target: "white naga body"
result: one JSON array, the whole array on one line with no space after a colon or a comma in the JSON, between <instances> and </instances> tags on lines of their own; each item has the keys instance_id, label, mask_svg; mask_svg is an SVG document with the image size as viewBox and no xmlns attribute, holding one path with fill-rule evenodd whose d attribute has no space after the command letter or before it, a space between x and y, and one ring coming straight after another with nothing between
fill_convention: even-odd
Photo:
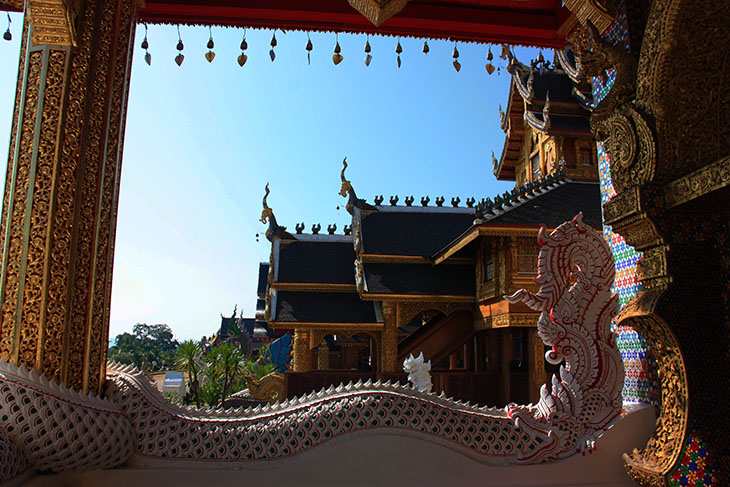
<instances>
[{"instance_id":1,"label":"white naga body","mask_svg":"<svg viewBox=\"0 0 730 487\"><path fill-rule=\"evenodd\" d=\"M412 354L404 360L403 365L404 372L408 373L408 379L414 388L421 392L432 392L432 383L430 371L431 369L431 361L425 362L424 361L423 351L416 358Z\"/></svg>"}]
</instances>

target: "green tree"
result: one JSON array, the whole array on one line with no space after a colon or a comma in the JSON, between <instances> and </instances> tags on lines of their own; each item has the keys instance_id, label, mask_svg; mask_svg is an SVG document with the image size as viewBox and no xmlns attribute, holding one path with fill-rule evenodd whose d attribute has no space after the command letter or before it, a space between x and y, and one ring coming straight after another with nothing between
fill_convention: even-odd
<instances>
[{"instance_id":1,"label":"green tree","mask_svg":"<svg viewBox=\"0 0 730 487\"><path fill-rule=\"evenodd\" d=\"M175 360L175 366L188 374L188 380L189 400L200 407L199 382L199 375L204 366L202 359L202 350L200 345L192 340L186 340L179 344L176 351Z\"/></svg>"},{"instance_id":2,"label":"green tree","mask_svg":"<svg viewBox=\"0 0 730 487\"><path fill-rule=\"evenodd\" d=\"M200 398L210 406L221 406L225 398L243 387L243 379L245 368L245 357L238 347L230 343L224 343L209 350L204 358L207 364L204 374L205 381L200 391Z\"/></svg>"},{"instance_id":3,"label":"green tree","mask_svg":"<svg viewBox=\"0 0 730 487\"><path fill-rule=\"evenodd\" d=\"M175 353L178 343L173 338L172 330L165 324L148 325L139 323L133 326L133 334L125 333L118 335L115 339L114 345L110 347L108 357L112 360L127 364L131 364L141 369L146 368L153 371L167 369L173 366Z\"/></svg>"}]
</instances>

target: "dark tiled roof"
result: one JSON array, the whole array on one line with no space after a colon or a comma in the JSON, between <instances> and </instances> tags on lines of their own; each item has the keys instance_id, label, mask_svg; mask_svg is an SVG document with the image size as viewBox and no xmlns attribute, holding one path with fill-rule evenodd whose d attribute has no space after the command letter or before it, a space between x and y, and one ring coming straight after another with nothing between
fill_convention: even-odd
<instances>
[{"instance_id":1,"label":"dark tiled roof","mask_svg":"<svg viewBox=\"0 0 730 487\"><path fill-rule=\"evenodd\" d=\"M491 224L530 225L545 225L551 227L555 227L574 217L579 212L583 211L583 222L595 228L602 228L602 223L600 189L598 183L583 183L569 182L550 190L513 208L508 208L506 212L489 219L484 223Z\"/></svg>"},{"instance_id":2,"label":"dark tiled roof","mask_svg":"<svg viewBox=\"0 0 730 487\"><path fill-rule=\"evenodd\" d=\"M277 296L276 313L274 321L279 322L345 323L377 323L373 302L362 301L357 293L341 292L312 292L290 291L278 291Z\"/></svg>"},{"instance_id":3,"label":"dark tiled roof","mask_svg":"<svg viewBox=\"0 0 730 487\"><path fill-rule=\"evenodd\" d=\"M354 284L354 267L355 255L352 242L297 241L290 244L282 246L279 256L279 268L277 280L281 282L292 283L315 283Z\"/></svg>"},{"instance_id":4,"label":"dark tiled roof","mask_svg":"<svg viewBox=\"0 0 730 487\"><path fill-rule=\"evenodd\" d=\"M560 132L582 133L589 134L593 137L591 132L590 123L588 115L584 116L572 115L557 115L550 113L550 124L549 133ZM544 119L542 112L532 112L533 116L543 123Z\"/></svg>"},{"instance_id":5,"label":"dark tiled roof","mask_svg":"<svg viewBox=\"0 0 730 487\"><path fill-rule=\"evenodd\" d=\"M559 101L577 103L576 99L571 92L574 85L571 79L563 71L545 71L541 75L539 69L534 72L533 86L534 94L534 99L541 100L545 100L548 90L551 101Z\"/></svg>"},{"instance_id":6,"label":"dark tiled roof","mask_svg":"<svg viewBox=\"0 0 730 487\"><path fill-rule=\"evenodd\" d=\"M363 252L367 254L395 255L430 256L457 237L472 225L474 218L473 213L406 212L387 212L383 211L366 216L363 220L361 225L363 248Z\"/></svg>"},{"instance_id":7,"label":"dark tiled roof","mask_svg":"<svg viewBox=\"0 0 730 487\"><path fill-rule=\"evenodd\" d=\"M459 264L434 266L430 264L404 264L366 263L364 267L365 277L368 293L379 294L439 295L460 295L473 296L475 292L475 267L471 265L465 265Z\"/></svg>"},{"instance_id":8,"label":"dark tiled roof","mask_svg":"<svg viewBox=\"0 0 730 487\"><path fill-rule=\"evenodd\" d=\"M266 293L266 289L268 284L268 279L269 263L265 262L261 262L259 267L259 271L257 293L259 295L263 295Z\"/></svg>"}]
</instances>

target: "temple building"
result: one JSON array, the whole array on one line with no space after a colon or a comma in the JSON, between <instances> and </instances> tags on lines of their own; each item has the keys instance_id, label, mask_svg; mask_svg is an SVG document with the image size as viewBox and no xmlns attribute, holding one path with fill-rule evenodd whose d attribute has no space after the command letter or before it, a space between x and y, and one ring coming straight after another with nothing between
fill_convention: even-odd
<instances>
[{"instance_id":1,"label":"temple building","mask_svg":"<svg viewBox=\"0 0 730 487\"><path fill-rule=\"evenodd\" d=\"M590 125L590 86L585 80L581 80L574 64L574 57L571 50L556 50L555 60L552 65L541 56L529 66L522 64L509 51L507 69L511 76L506 112L500 107L500 125L506 136L504 146L499 160L493 156L494 174L498 180L515 181L516 186L532 182L559 169L563 170L568 178L575 181L598 181L596 144Z\"/></svg>"},{"instance_id":2,"label":"temple building","mask_svg":"<svg viewBox=\"0 0 730 487\"><path fill-rule=\"evenodd\" d=\"M730 202L729 43L730 8L715 0L323 0L319 1L129 0L0 0L0 10L24 11L18 74L0 231L3 240L0 267L0 482L18 485L33 477L31 484L158 485L161 477L181 485L255 483L285 486L298 479L335 484L347 475L372 484L427 485L492 483L517 487L527 485L718 486L730 484L730 418L723 407L730 399L724 370L730 370ZM273 251L266 295L270 324L295 331L295 370L335 364L331 353L351 335L358 351L379 374L396 374L401 344L432 353L435 377L445 360L452 375L458 368L494 364L494 336L513 377L538 363L534 330L521 325L521 316L540 313L540 338L560 370L541 390L538 404L477 407L409 387L370 381L333 387L250 411L200 411L168 403L141 372L106 362L117 215L130 81L137 23L257 28L436 39L484 44L516 44L568 50L551 70L543 61L526 68L509 59L513 85L502 121L508 140L495 166L497 178L516 181L512 192L463 207L429 206L366 204L342 178L354 222L348 238L287 233L267 207ZM287 264L287 252L310 254L305 244L332 246L348 270L316 274ZM536 235L535 221L557 228L539 239L538 291L525 289L503 300L500 295L528 282L536 248L521 239ZM435 225L432 247L397 233L390 220ZM579 204L579 193L594 185L594 166L599 174L601 216ZM584 216L558 225L549 210L557 200L582 210ZM551 83L556 68L575 80L575 91ZM656 407L623 407L627 396ZM657 370L655 395L647 378L649 364ZM513 397L521 389L500 383L501 395ZM310 297L329 307L307 308ZM244 42L237 62L246 62ZM343 60L335 49L333 64Z\"/></svg>"},{"instance_id":3,"label":"temple building","mask_svg":"<svg viewBox=\"0 0 730 487\"><path fill-rule=\"evenodd\" d=\"M548 175L521 185L506 194L477 201L470 197L462 207L459 199L436 198L431 206L429 198L406 197L400 206L398 197L377 196L372 205L359 198L345 173L348 164L343 162L341 195L347 197L346 209L352 216L352 224L339 235L331 224L326 234L320 234L321 224L314 225L311 233L304 233L304 224L298 224L294 235L278 224L265 194L262 220L268 220L267 238L272 241L266 316L269 326L277 330L295 330L293 369L287 376L289 397L350 380L383 378L406 379L401 371L404 358L421 353L431 362L436 391L482 404L501 405L538 400L539 386L546 381L548 366L544 360L545 347L535 331L539 315L522 304L510 304L502 297L522 289L538 289L533 280L537 274L538 232L542 224L549 231L582 212L585 224L601 229L600 194L597 182L570 180L556 165ZM547 136L547 142L554 143L557 137Z\"/></svg>"}]
</instances>

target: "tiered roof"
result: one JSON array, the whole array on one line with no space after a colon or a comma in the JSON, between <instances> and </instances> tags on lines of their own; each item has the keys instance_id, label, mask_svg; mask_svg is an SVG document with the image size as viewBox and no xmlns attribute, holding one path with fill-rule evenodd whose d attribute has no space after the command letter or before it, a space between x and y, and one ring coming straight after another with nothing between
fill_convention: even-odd
<instances>
[{"instance_id":1,"label":"tiered roof","mask_svg":"<svg viewBox=\"0 0 730 487\"><path fill-rule=\"evenodd\" d=\"M500 108L500 125L506 136L502 153L499 159L494 158L494 173L498 180L515 181L515 169L520 160L526 124L545 135L592 139L593 135L590 128L590 104L589 87L585 81L580 82L571 51L556 53L555 60L558 65L551 65L549 61L539 59L528 66L519 62L509 50L504 53L508 59L507 71L512 75L506 112Z\"/></svg>"},{"instance_id":2,"label":"tiered roof","mask_svg":"<svg viewBox=\"0 0 730 487\"><path fill-rule=\"evenodd\" d=\"M374 206L357 197L342 171L343 195L349 198L347 207L352 215L352 232L344 235L272 232L272 272L268 273L270 322L279 327L297 324L383 324L381 302L391 300L470 302L475 300L475 261L473 252L456 254L478 236L493 231L504 235L505 229L529 230L532 235L540 224L552 229L582 211L586 223L597 228L601 226L600 191L597 183L574 182L557 173L493 198L485 198L474 207L474 200L470 198L467 207L458 206L460 200L454 199L451 206L444 206L444 199L439 197L436 206L429 206L425 197L419 206L414 206L414 198L408 196L406 205L398 205L396 198L391 198L391 204L383 204L384 197L376 197Z\"/></svg>"}]
</instances>

